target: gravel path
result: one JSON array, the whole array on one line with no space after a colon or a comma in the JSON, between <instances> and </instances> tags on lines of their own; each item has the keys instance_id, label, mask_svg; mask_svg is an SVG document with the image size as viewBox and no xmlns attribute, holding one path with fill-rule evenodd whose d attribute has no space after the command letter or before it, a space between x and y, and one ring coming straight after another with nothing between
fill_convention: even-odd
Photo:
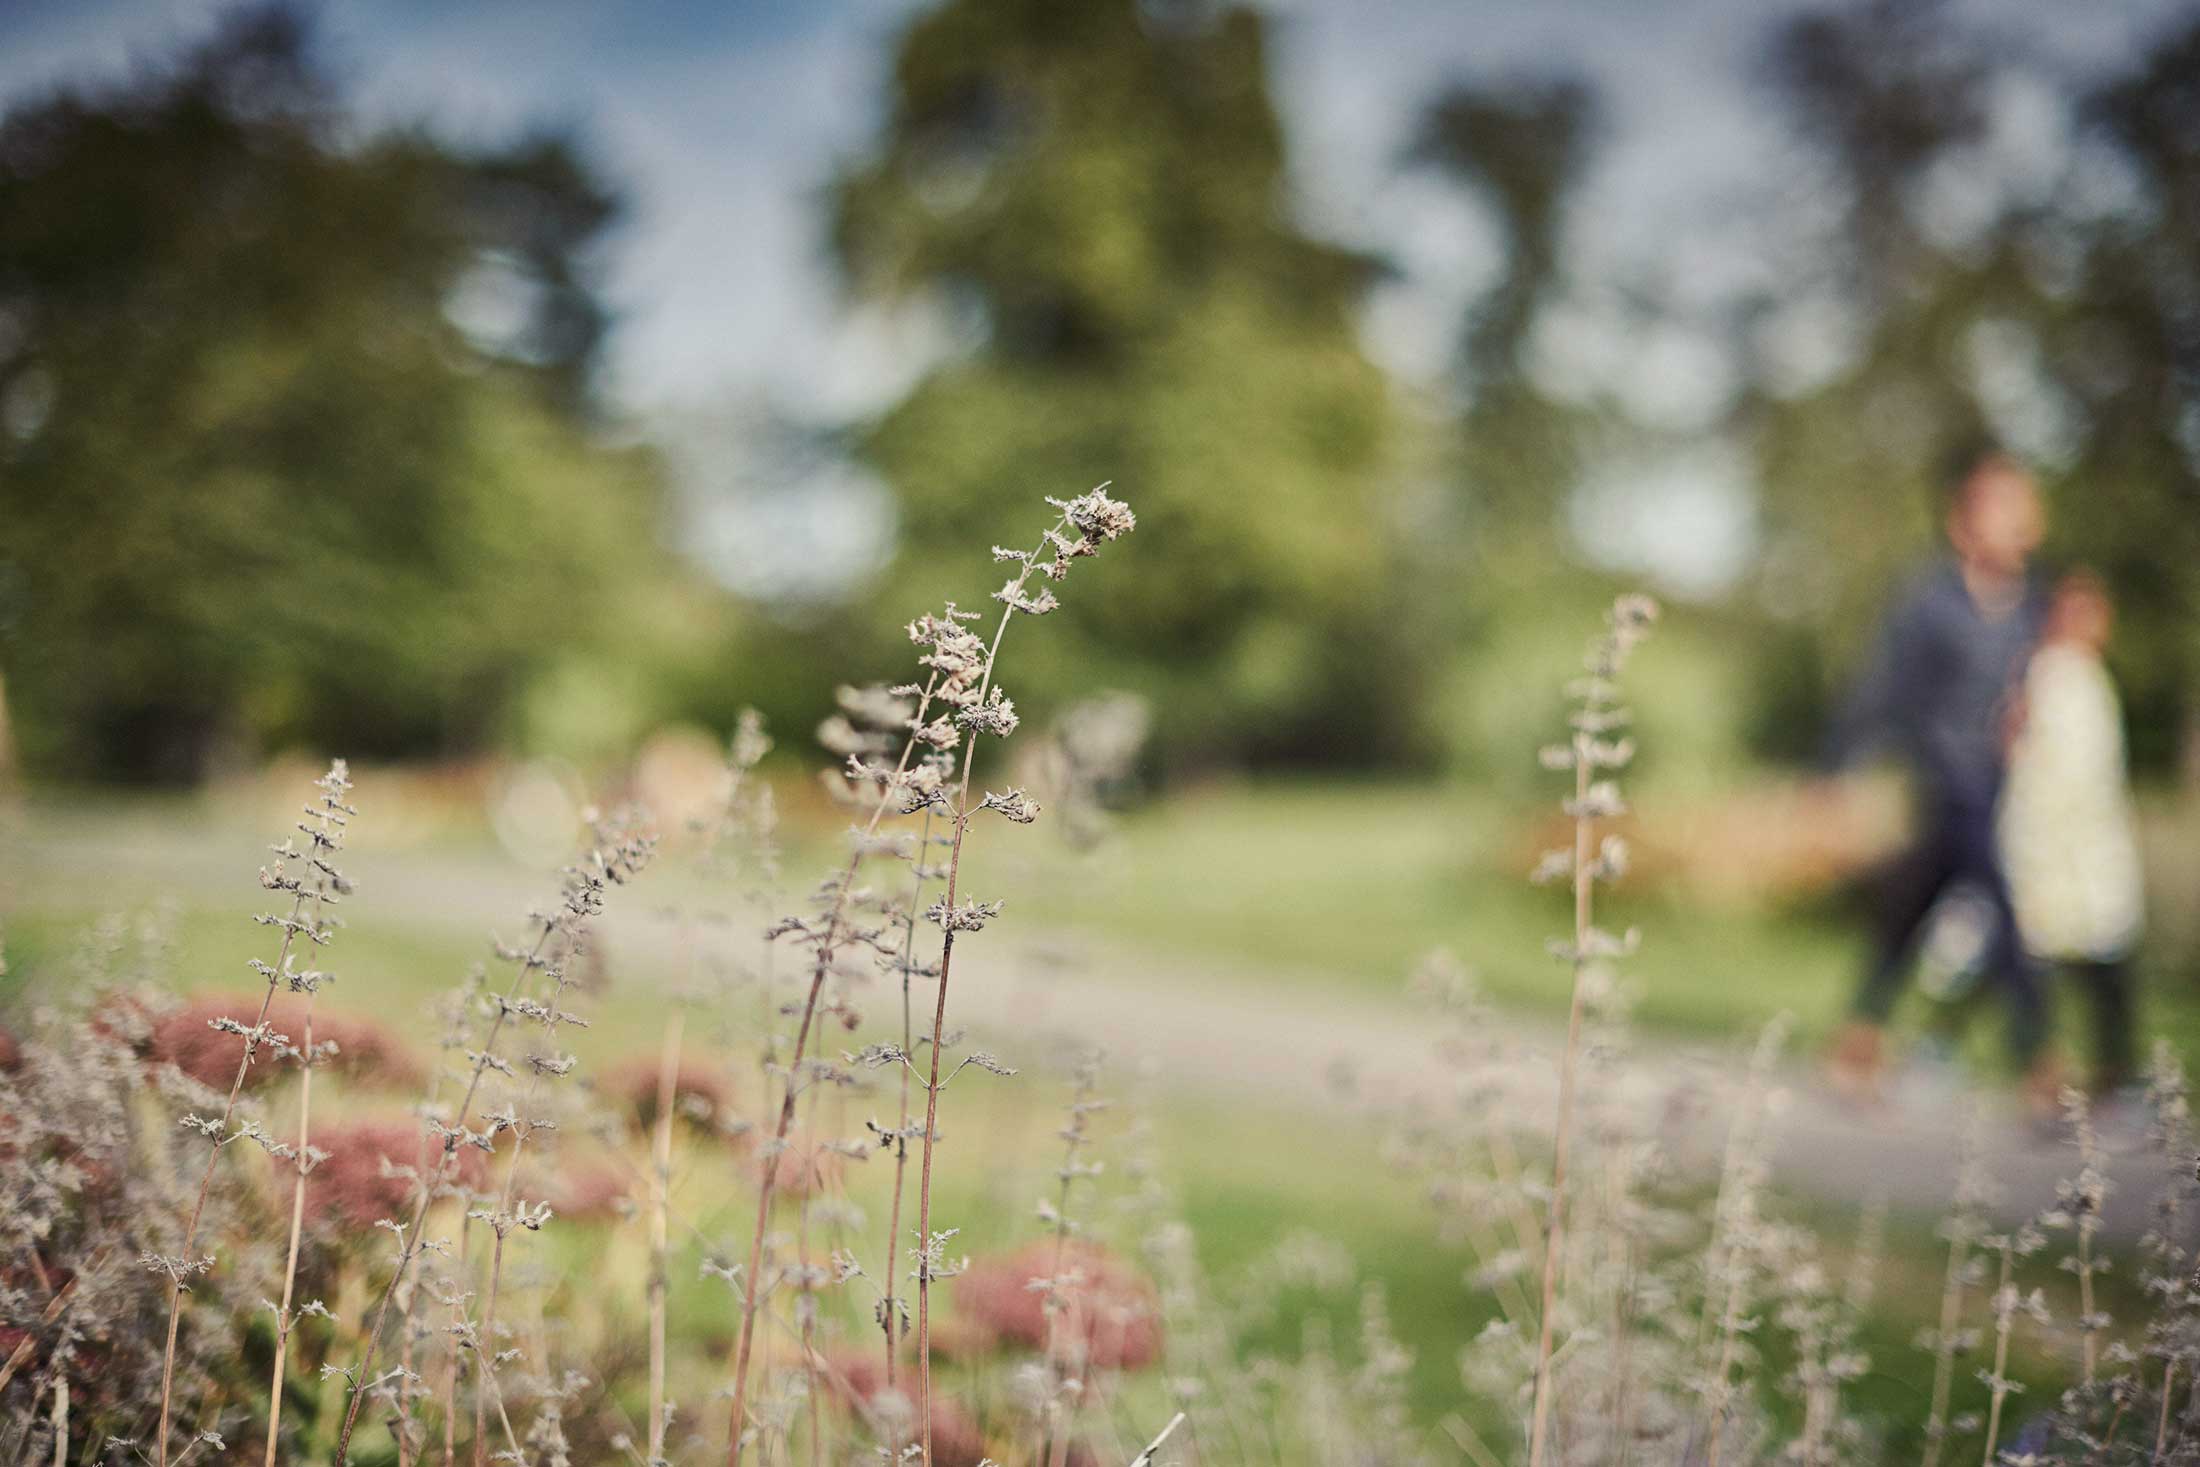
<instances>
[{"instance_id":1,"label":"gravel path","mask_svg":"<svg viewBox=\"0 0 2200 1467\"><path fill-rule=\"evenodd\" d=\"M1334 1108L1339 1098L1372 1111L1416 1095L1441 1095L1457 1078L1433 1053L1443 1022L1400 999L1370 1000L1365 983L1237 969L1111 941L1050 959L1005 922L960 950L953 1009L1011 1054L1031 1054L1033 1039L1057 1031L1158 1065L1174 1091L1231 1104ZM1835 1102L1800 1064L1775 1075L1769 1114L1773 1172L1782 1185L1840 1203L1880 1192L1899 1211L1930 1215L1946 1209L1973 1103L1953 1080L1907 1079L1884 1106L1863 1110ZM15 907L109 905L161 890L206 903L248 901L235 873L252 870L260 847L248 834L186 820L51 818L0 814L0 914ZM546 897L555 879L464 852L360 849L344 863L376 910L464 939L504 925ZM1608 1082L1625 1105L1644 1107L1683 1162L1712 1170L1724 1148L1732 1097L1752 1035L1689 1046L1645 1035L1632 1055L1614 1062ZM2057 1179L2076 1170L2072 1148L2033 1135L2003 1098L1987 1100L1982 1152L2001 1190L2000 1213L2013 1222L2051 1203ZM1552 1113L1559 1034L1545 1023L1510 1015L1492 1017L1479 1037L1502 1060L1476 1076L1496 1086L1515 1113ZM619 971L645 973L670 936L651 913L680 898L682 878L652 871L639 890L618 895L603 937ZM2111 1127L2109 1230L2126 1241L2138 1236L2168 1171L2125 1122Z\"/></svg>"}]
</instances>

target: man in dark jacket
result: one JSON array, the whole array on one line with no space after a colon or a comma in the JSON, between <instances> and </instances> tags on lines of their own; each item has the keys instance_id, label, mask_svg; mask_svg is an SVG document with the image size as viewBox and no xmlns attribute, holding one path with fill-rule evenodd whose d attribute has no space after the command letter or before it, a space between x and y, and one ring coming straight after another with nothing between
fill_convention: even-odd
<instances>
[{"instance_id":1,"label":"man in dark jacket","mask_svg":"<svg viewBox=\"0 0 2200 1467\"><path fill-rule=\"evenodd\" d=\"M2026 664L2038 640L2044 606L2028 567L2042 536L2045 516L2036 483L2022 465L1997 450L1977 445L1952 458L1944 483L1947 554L1912 582L1882 629L1872 660L1832 732L1826 763L1838 770L1873 748L1888 747L1909 765L1916 788L1916 836L1894 869L1869 968L1832 1056L1834 1078L1853 1094L1875 1095L1884 1058L1883 1029L1901 990L1921 930L1943 892L1969 882L1988 898L1992 914L1984 960L1984 978L2001 991L2009 1007L2010 1044L2036 1103L2053 1104L2055 1080L2044 1056L2046 1013L2042 984L2022 948L1997 846L1996 812Z\"/></svg>"}]
</instances>

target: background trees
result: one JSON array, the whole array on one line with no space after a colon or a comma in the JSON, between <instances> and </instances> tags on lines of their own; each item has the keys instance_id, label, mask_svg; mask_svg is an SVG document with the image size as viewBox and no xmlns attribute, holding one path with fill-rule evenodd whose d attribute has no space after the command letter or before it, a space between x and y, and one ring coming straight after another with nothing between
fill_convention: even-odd
<instances>
[{"instance_id":1,"label":"background trees","mask_svg":"<svg viewBox=\"0 0 2200 1467\"><path fill-rule=\"evenodd\" d=\"M1816 173L1798 206L1821 216L1815 229L1790 220L1794 289L1836 303L1857 336L1845 366L1810 390L1784 395L1758 374L1733 426L1754 448L1772 548L1763 577L1806 577L1809 587L1771 587L1774 601L1805 608L1800 641L1839 650L1853 646L1900 562L1919 553L1934 532L1928 497L1935 461L1950 440L1989 429L2043 470L2053 494L2052 556L2093 563L2114 586L2124 619L2114 659L2127 696L2136 758L2161 770L2195 738L2195 620L2200 602L2200 246L2200 19L2166 31L2130 72L2071 86L2040 58L1993 45L1932 0L1884 0L1805 16L1780 29L1768 47L1768 84ZM2019 165L1994 145L1994 120L2014 108L2045 109L2048 148ZM1781 302L1761 300L1737 322L1742 343ZM1780 697L1778 674L1767 666L1766 694Z\"/></svg>"},{"instance_id":2,"label":"background trees","mask_svg":"<svg viewBox=\"0 0 2200 1467\"><path fill-rule=\"evenodd\" d=\"M1154 691L1164 740L1185 758L1239 755L1361 765L1410 753L1424 649L1406 637L1401 605L1436 590L1401 575L1389 389L1355 342L1355 312L1376 262L1309 237L1290 218L1282 129L1269 94L1264 18L1249 9L1109 0L1069 8L1034 0L951 0L914 21L893 54L885 127L873 151L839 178L832 197L832 246L858 296L898 298L932 291L975 320L978 338L861 435L859 451L896 487L901 547L877 592L898 607L970 592L969 570L956 547L1022 532L1010 514L1036 486L1064 492L1113 478L1130 487L1157 549L1101 595L1081 600L1058 659L1034 679L1051 690L1101 677ZM1111 626L1105 645L1082 629Z\"/></svg>"},{"instance_id":3,"label":"background trees","mask_svg":"<svg viewBox=\"0 0 2200 1467\"><path fill-rule=\"evenodd\" d=\"M2097 563L2124 604L2118 658L2141 762L2162 771L2195 747L2195 612L2200 610L2200 22L2187 17L2108 70L2088 69L1936 0L1827 5L1770 27L1756 44L1762 176L1698 233L1750 264L1735 280L1690 279L1684 242L1648 241L1615 266L1596 191L1626 120L1587 72L1455 74L1424 97L1383 168L1444 180L1481 213L1500 258L1456 322L1455 369L1436 385L1390 377L1363 350L1370 294L1409 269L1322 236L1298 194L1268 12L1202 0L940 0L885 38L879 120L819 195L819 240L853 304L925 303L952 338L902 400L851 420L766 422L700 412L725 443L611 417L595 381L607 319L594 266L620 210L614 190L565 134L463 150L423 129L369 130L285 11L242 11L200 52L123 85L45 95L0 123L0 666L26 758L41 771L194 778L224 751L330 738L361 755L433 755L533 740L609 756L666 716L724 725L750 700L792 729L821 713L814 667L887 667L881 614L989 588L962 547L1019 533L1028 495L1117 480L1163 534L1115 591L1077 601L1025 685L1040 707L1093 683L1151 692L1167 765L1422 766L1514 746L1539 716L1508 693L1555 603L1587 604L1657 567L1616 562L1584 529L1672 458L1709 454L1732 468L1755 532L1734 577L1692 589L1661 650L1720 750L1797 757L1896 577L1932 545L1928 479L1946 442L1990 429L2041 467L2057 499L2055 556ZM743 457L776 495L875 474L884 568L718 587L680 553L685 465ZM1628 399L1664 369L1642 344L1676 330L1714 354L1732 387L1696 420L1659 422ZM1588 333L1605 375L1552 355Z\"/></svg>"},{"instance_id":4,"label":"background trees","mask_svg":"<svg viewBox=\"0 0 2200 1467\"><path fill-rule=\"evenodd\" d=\"M182 64L111 91L62 93L8 116L0 135L0 611L10 698L27 758L47 769L137 777L194 778L225 749L296 737L384 755L467 747L499 735L528 677L624 615L613 596L657 564L654 490L645 458L599 446L590 432L589 366L605 319L588 281L585 256L618 205L567 143L546 136L470 156L415 132L361 138L289 14L250 10Z\"/></svg>"}]
</instances>

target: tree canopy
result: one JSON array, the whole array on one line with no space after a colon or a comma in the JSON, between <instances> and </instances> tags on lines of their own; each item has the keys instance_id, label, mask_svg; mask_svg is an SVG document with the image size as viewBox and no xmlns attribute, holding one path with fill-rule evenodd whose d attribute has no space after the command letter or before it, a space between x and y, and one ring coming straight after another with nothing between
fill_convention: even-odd
<instances>
[{"instance_id":1,"label":"tree canopy","mask_svg":"<svg viewBox=\"0 0 2200 1467\"><path fill-rule=\"evenodd\" d=\"M1762 375L1736 417L1757 452L1773 543L1813 548L1768 559L1767 576L1808 579L1841 640L1854 645L1895 573L1936 534L1929 489L1948 444L1989 430L2039 468L2052 492L2051 559L2090 562L2105 576L2123 614L2114 660L2130 704L2135 756L2160 767L2196 732L2200 602L2200 298L2200 20L2169 29L2126 73L2074 88L2060 131L2061 151L2043 173L2002 179L1985 144L2000 84L2037 59L1998 53L1937 0L1879 0L1861 10L1808 13L1776 32L1768 57L1769 82L1839 208L1788 286L1836 302L1858 331L1856 347L1839 371L1800 394L1771 391ZM1951 221L1934 213L1967 180L1989 192L1972 217Z\"/></svg>"},{"instance_id":2,"label":"tree canopy","mask_svg":"<svg viewBox=\"0 0 2200 1467\"><path fill-rule=\"evenodd\" d=\"M1107 0L1067 7L1040 0L947 0L911 23L894 53L884 129L870 155L843 173L832 196L832 240L852 292L863 298L937 297L983 322L980 343L945 362L862 436L860 449L898 491L903 543L881 589L897 606L974 593L973 548L1025 535L1034 493L1072 493L1112 479L1154 532L1138 555L1077 597L1063 655L1031 675L1056 690L1098 677L1157 692L1163 737L1190 755L1298 756L1357 763L1395 754L1409 737L1413 659L1400 637L1390 404L1385 379L1356 347L1355 315L1376 263L1311 236L1292 220L1281 127L1269 95L1264 18L1245 7Z\"/></svg>"},{"instance_id":3,"label":"tree canopy","mask_svg":"<svg viewBox=\"0 0 2200 1467\"><path fill-rule=\"evenodd\" d=\"M589 283L585 251L617 213L616 201L565 141L548 136L469 155L410 130L363 138L293 15L269 8L239 13L186 61L112 87L61 92L0 120L0 555L0 640L11 707L27 758L47 769L140 777L193 778L225 749L293 738L335 740L355 755L460 749L494 734L532 671L601 628L613 586L634 580L654 553L656 518L648 464L595 445L588 380L604 317Z\"/></svg>"}]
</instances>

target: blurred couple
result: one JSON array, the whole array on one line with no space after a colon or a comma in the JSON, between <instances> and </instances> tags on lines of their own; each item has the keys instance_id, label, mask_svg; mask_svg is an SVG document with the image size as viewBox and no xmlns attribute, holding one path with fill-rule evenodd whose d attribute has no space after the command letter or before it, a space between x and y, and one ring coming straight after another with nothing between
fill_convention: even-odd
<instances>
[{"instance_id":1,"label":"blurred couple","mask_svg":"<svg viewBox=\"0 0 2200 1467\"><path fill-rule=\"evenodd\" d=\"M1869 663L1831 731L1825 762L1831 774L1882 748L1897 754L1913 773L1917 806L1912 844L1887 868L1867 972L1829 1055L1830 1076L1846 1095L1878 1099L1887 1069L1886 1025L1930 930L1959 902L1978 915L1975 976L2007 1008L2008 1040L2030 1108L2043 1119L2054 1117L2065 1080L2050 1034L2050 980L2063 975L2082 990L2094 1011L2094 1058L2088 1086L2098 1096L2117 1097L2135 1082L2132 958L2143 922L2140 859L2128 787L2119 697L2102 658L2114 617L2106 587L2082 568L2045 584L2032 569L2046 524L2038 483L2019 461L1989 444L1973 444L1948 460L1940 484L1945 553L1908 588L1888 617Z\"/></svg>"}]
</instances>

